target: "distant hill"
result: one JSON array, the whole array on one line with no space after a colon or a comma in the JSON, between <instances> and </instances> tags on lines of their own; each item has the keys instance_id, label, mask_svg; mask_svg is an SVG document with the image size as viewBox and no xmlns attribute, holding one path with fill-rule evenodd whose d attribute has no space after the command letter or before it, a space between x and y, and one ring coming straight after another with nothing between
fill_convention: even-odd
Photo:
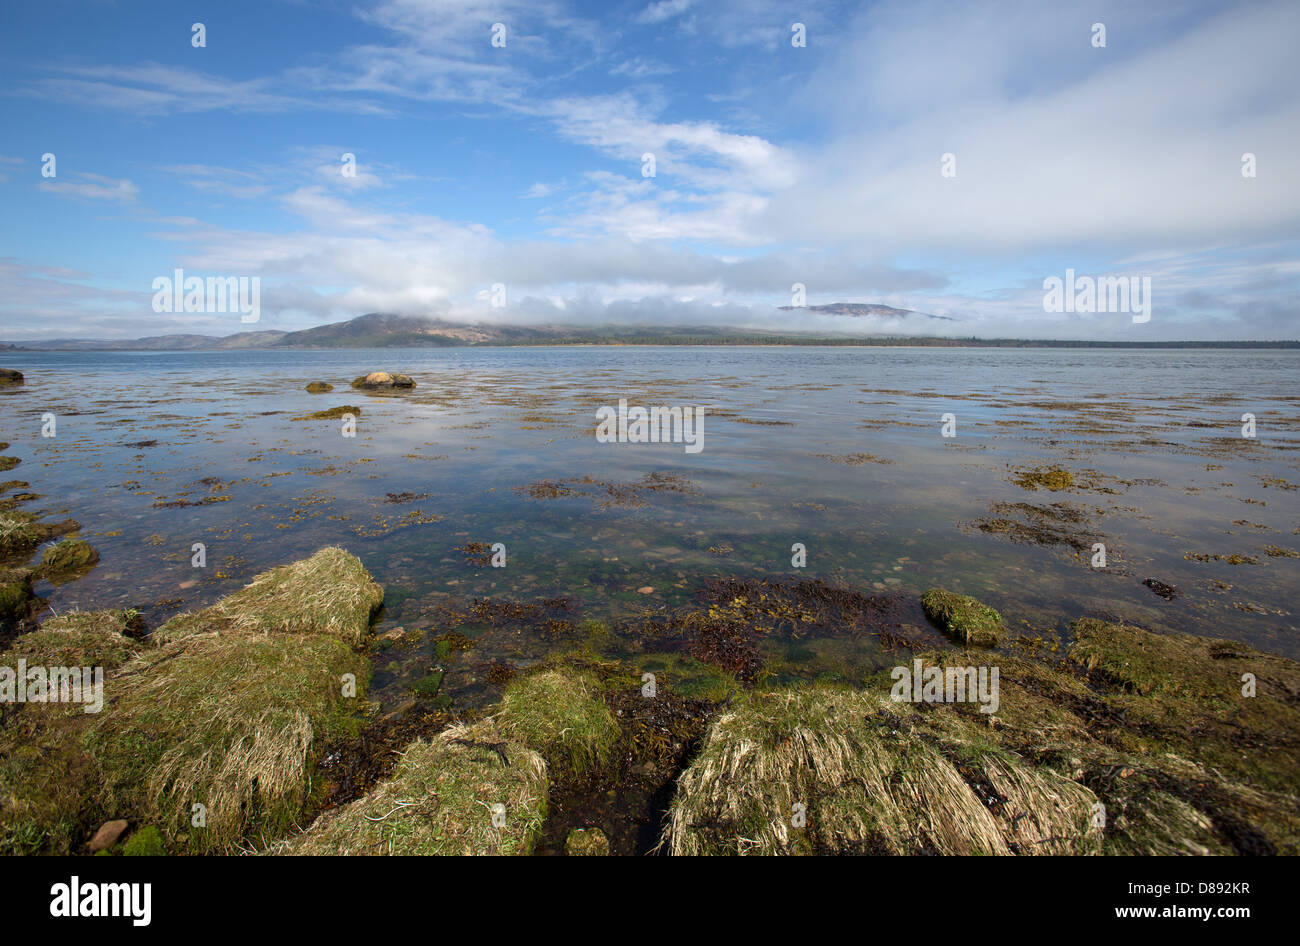
<instances>
[{"instance_id":1,"label":"distant hill","mask_svg":"<svg viewBox=\"0 0 1300 946\"><path fill-rule=\"evenodd\" d=\"M222 337L191 334L147 337L133 340L54 339L15 343L15 350L200 350L377 348L398 347L439 347L561 343L567 340L623 340L631 338L713 337L749 334L751 330L713 327L624 325L582 326L551 325L531 326L458 323L440 319L373 312L353 319L293 332L271 331L244 332Z\"/></svg>"},{"instance_id":2,"label":"distant hill","mask_svg":"<svg viewBox=\"0 0 1300 946\"><path fill-rule=\"evenodd\" d=\"M57 339L0 344L0 351L173 351L396 348L582 344L587 345L653 344L666 345L803 345L932 347L1177 348L1297 348L1300 341L1197 342L1193 341L1149 342L958 338L933 335L893 335L864 333L856 319L894 319L952 321L956 320L877 304L835 303L797 310L854 318L854 332L800 331L796 324L777 334L768 329L718 326L608 324L591 326L557 325L526 326L459 323L434 318L378 313L298 331L247 331L223 337L191 334L156 336L130 340Z\"/></svg>"},{"instance_id":3,"label":"distant hill","mask_svg":"<svg viewBox=\"0 0 1300 946\"><path fill-rule=\"evenodd\" d=\"M924 319L931 319L945 321L955 321L948 317L931 315L881 304L849 303L833 303L803 307L785 306L778 307L782 311L796 311L801 310L815 313L862 318L904 318L915 316Z\"/></svg>"}]
</instances>

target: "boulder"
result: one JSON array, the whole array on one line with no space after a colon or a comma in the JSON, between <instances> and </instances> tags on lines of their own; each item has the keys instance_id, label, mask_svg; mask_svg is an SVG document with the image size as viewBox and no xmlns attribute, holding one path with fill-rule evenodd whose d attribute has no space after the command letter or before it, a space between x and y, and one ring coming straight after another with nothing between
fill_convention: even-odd
<instances>
[{"instance_id":1,"label":"boulder","mask_svg":"<svg viewBox=\"0 0 1300 946\"><path fill-rule=\"evenodd\" d=\"M7 385L20 385L24 383L24 375L19 371L11 369L0 368L0 386Z\"/></svg>"},{"instance_id":2,"label":"boulder","mask_svg":"<svg viewBox=\"0 0 1300 946\"><path fill-rule=\"evenodd\" d=\"M356 389L371 390L386 390L411 389L416 386L415 381L407 375L399 373L395 374L382 371L375 371L351 381L351 386Z\"/></svg>"},{"instance_id":3,"label":"boulder","mask_svg":"<svg viewBox=\"0 0 1300 946\"><path fill-rule=\"evenodd\" d=\"M125 820L118 819L104 823L95 834L87 846L92 853L111 848L127 829L129 823Z\"/></svg>"}]
</instances>

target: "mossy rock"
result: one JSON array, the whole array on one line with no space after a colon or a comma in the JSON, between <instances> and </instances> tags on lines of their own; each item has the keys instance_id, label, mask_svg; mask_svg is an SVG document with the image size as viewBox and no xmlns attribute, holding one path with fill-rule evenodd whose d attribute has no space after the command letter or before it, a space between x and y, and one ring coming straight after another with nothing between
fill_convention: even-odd
<instances>
[{"instance_id":1,"label":"mossy rock","mask_svg":"<svg viewBox=\"0 0 1300 946\"><path fill-rule=\"evenodd\" d=\"M45 548L42 552L40 571L42 577L52 581L59 581L83 575L99 562L99 552L83 539L65 538Z\"/></svg>"},{"instance_id":2,"label":"mossy rock","mask_svg":"<svg viewBox=\"0 0 1300 946\"><path fill-rule=\"evenodd\" d=\"M896 702L884 694L815 684L786 690L748 692L715 720L697 756L680 778L664 840L672 854L1085 854L1099 851L1103 834L1090 821L1096 797L1090 790L1050 770L1039 770L992 742L984 729Z\"/></svg>"},{"instance_id":3,"label":"mossy rock","mask_svg":"<svg viewBox=\"0 0 1300 946\"><path fill-rule=\"evenodd\" d=\"M969 646L989 647L997 644L1005 632L1000 614L992 608L984 605L974 598L936 588L928 591L922 596L922 605L927 616L948 636L956 642Z\"/></svg>"},{"instance_id":4,"label":"mossy rock","mask_svg":"<svg viewBox=\"0 0 1300 946\"><path fill-rule=\"evenodd\" d=\"M15 385L20 385L24 383L24 376L22 372L14 369L0 368L0 386Z\"/></svg>"},{"instance_id":5,"label":"mossy rock","mask_svg":"<svg viewBox=\"0 0 1300 946\"><path fill-rule=\"evenodd\" d=\"M540 839L547 808L547 766L539 754L510 741L488 720L471 727L455 725L428 742L417 742L405 750L393 776L365 797L320 816L302 835L273 847L271 853L305 855L528 855Z\"/></svg>"},{"instance_id":6,"label":"mossy rock","mask_svg":"<svg viewBox=\"0 0 1300 946\"><path fill-rule=\"evenodd\" d=\"M28 568L5 568L0 565L0 626L21 622L30 618L36 610L41 600L34 594L33 587L34 573Z\"/></svg>"},{"instance_id":7,"label":"mossy rock","mask_svg":"<svg viewBox=\"0 0 1300 946\"><path fill-rule=\"evenodd\" d=\"M108 815L94 804L98 776L81 740L96 718L81 704L31 703L6 706L0 731L0 852L70 854L77 850L90 831ZM25 660L28 666L103 667L105 672L105 697L109 696L111 673L140 653L144 645L126 635L137 627L138 615L130 611L73 612L47 620L38 630L18 636L0 657L0 666L16 667L19 660Z\"/></svg>"},{"instance_id":8,"label":"mossy rock","mask_svg":"<svg viewBox=\"0 0 1300 946\"><path fill-rule=\"evenodd\" d=\"M1104 854L1233 854L1294 853L1300 850L1300 805L1294 796L1297 725L1292 710L1264 699L1264 688L1283 701L1297 664L1283 658L1259 654L1226 642L1185 636L1150 635L1140 629L1087 621L1075 625L1081 637L1073 660L998 655L1000 704L994 717L981 714L974 704L925 705L927 726L956 733L979 726L989 740L1042 769L1049 769L1090 789L1104 807ZM1229 664L1237 659L1255 661L1261 692L1235 711L1224 692L1214 697L1211 685L1237 679L1238 669ZM967 652L947 650L919 655L925 665L960 666L970 659ZM1152 659L1135 660L1135 651Z\"/></svg>"},{"instance_id":9,"label":"mossy rock","mask_svg":"<svg viewBox=\"0 0 1300 946\"><path fill-rule=\"evenodd\" d=\"M323 634L332 636L360 648L370 636L371 617L383 601L383 589L376 583L359 560L341 548L324 548L309 558L259 574L247 587L200 611L181 614L168 621L152 635L158 643L177 641L193 634L225 629L240 629L265 633Z\"/></svg>"},{"instance_id":10,"label":"mossy rock","mask_svg":"<svg viewBox=\"0 0 1300 946\"><path fill-rule=\"evenodd\" d=\"M307 392L315 394L331 392L335 387L331 384L324 382L315 381L308 384L305 388Z\"/></svg>"},{"instance_id":11,"label":"mossy rock","mask_svg":"<svg viewBox=\"0 0 1300 946\"><path fill-rule=\"evenodd\" d=\"M108 709L94 722L85 740L98 772L103 809L126 812L178 834L187 831L191 849L230 851L253 829L270 836L286 830L302 815L309 798L319 745L357 736L364 707L360 700L343 696L346 675L352 676L359 697L369 681L369 663L340 639L325 635L265 634L230 631L192 635L147 652L114 677ZM206 807L206 828L188 828L194 804Z\"/></svg>"},{"instance_id":12,"label":"mossy rock","mask_svg":"<svg viewBox=\"0 0 1300 946\"><path fill-rule=\"evenodd\" d=\"M139 613L133 610L105 610L88 612L71 612L48 619L37 629L14 639L0 658L0 665L10 665L23 658L29 665L76 667L102 667L106 672L114 670L140 654L146 647L139 639L145 627Z\"/></svg>"},{"instance_id":13,"label":"mossy rock","mask_svg":"<svg viewBox=\"0 0 1300 946\"><path fill-rule=\"evenodd\" d=\"M165 856L167 852L161 833L157 827L151 825L142 828L134 833L123 845L122 852L123 856Z\"/></svg>"},{"instance_id":14,"label":"mossy rock","mask_svg":"<svg viewBox=\"0 0 1300 946\"><path fill-rule=\"evenodd\" d=\"M598 828L577 828L570 830L565 840L564 849L566 856L609 856L611 850L609 841L605 834Z\"/></svg>"},{"instance_id":15,"label":"mossy rock","mask_svg":"<svg viewBox=\"0 0 1300 946\"><path fill-rule=\"evenodd\" d=\"M6 472L15 468L21 463L21 458L9 456L0 456L0 472Z\"/></svg>"},{"instance_id":16,"label":"mossy rock","mask_svg":"<svg viewBox=\"0 0 1300 946\"><path fill-rule=\"evenodd\" d=\"M595 677L586 673L561 669L551 669L518 677L506 688L497 715L497 725L506 738L539 752L554 769L567 776L580 776L607 764L619 735L618 724L600 696L600 687Z\"/></svg>"},{"instance_id":17,"label":"mossy rock","mask_svg":"<svg viewBox=\"0 0 1300 946\"><path fill-rule=\"evenodd\" d=\"M383 595L358 560L339 549L324 549L310 558L257 576L248 587L201 611L178 616L153 635L156 646L140 649L105 680L106 706L95 717L55 704L25 708L0 734L0 812L7 827L0 834L0 849L68 851L88 824L107 815L152 824L180 838L192 852L237 850L251 833L267 839L287 830L309 811L319 747L355 738L368 706L360 699L369 680L369 661L354 651L368 635L370 617ZM68 614L17 640L50 663L78 663L92 658L108 665L141 646L123 633L133 622L127 611L112 618ZM206 828L190 826L194 804L206 807Z\"/></svg>"},{"instance_id":18,"label":"mossy rock","mask_svg":"<svg viewBox=\"0 0 1300 946\"><path fill-rule=\"evenodd\" d=\"M1069 651L1069 657L1093 678L1117 713L1123 713L1130 736L1124 746L1135 751L1173 752L1265 789L1293 793L1300 780L1300 663L1275 655L1263 653L1241 643L1182 634L1156 634L1137 627L1084 618L1072 625L1076 639ZM1253 678L1253 695L1249 691L1248 674Z\"/></svg>"}]
</instances>

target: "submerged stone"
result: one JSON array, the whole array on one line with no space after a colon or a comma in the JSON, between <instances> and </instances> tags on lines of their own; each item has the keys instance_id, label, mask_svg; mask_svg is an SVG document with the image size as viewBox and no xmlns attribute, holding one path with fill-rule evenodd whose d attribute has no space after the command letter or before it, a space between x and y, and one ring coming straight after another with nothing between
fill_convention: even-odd
<instances>
[{"instance_id":1,"label":"submerged stone","mask_svg":"<svg viewBox=\"0 0 1300 946\"><path fill-rule=\"evenodd\" d=\"M565 840L564 849L566 856L610 856L610 842L603 832L598 828L590 828L576 828L571 830Z\"/></svg>"}]
</instances>

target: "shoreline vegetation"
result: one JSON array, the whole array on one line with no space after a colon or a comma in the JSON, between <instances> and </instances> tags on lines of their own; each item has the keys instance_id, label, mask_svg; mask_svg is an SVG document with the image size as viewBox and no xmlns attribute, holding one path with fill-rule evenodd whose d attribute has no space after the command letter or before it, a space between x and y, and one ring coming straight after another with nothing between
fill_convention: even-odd
<instances>
[{"instance_id":1,"label":"shoreline vegetation","mask_svg":"<svg viewBox=\"0 0 1300 946\"><path fill-rule=\"evenodd\" d=\"M726 675L727 648L700 651L724 685L700 688L667 671L648 691L641 666L602 655L599 632L510 678L495 706L463 717L428 703L383 718L366 696L372 658L384 645L372 632L385 593L354 555L334 546L258 575L248 586L200 610L176 615L147 635L131 612L103 611L59 615L11 641L0 665L100 665L105 671L102 712L56 702L5 705L0 733L0 852L9 853L513 854L610 852L693 854L1248 854L1300 852L1300 706L1300 663L1233 643L1081 617L1064 657L1017 639L998 651L1003 617L972 598L932 589L925 609L953 645L898 656L941 675L972 663L998 667L1002 689L995 715L970 702L897 701L887 670L861 688L824 683L771 686L761 671ZM644 841L634 845L592 800L613 794L641 800ZM720 633L706 609L695 623L701 640Z\"/></svg>"}]
</instances>

